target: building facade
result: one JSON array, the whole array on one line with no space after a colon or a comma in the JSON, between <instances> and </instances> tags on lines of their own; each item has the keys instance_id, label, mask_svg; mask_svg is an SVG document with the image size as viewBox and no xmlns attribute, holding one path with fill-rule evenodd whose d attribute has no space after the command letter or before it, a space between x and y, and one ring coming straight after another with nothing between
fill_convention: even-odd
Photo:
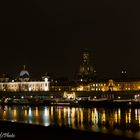
<instances>
[{"instance_id":1,"label":"building facade","mask_svg":"<svg viewBox=\"0 0 140 140\"><path fill-rule=\"evenodd\" d=\"M40 81L33 81L31 80L29 72L25 69L25 65L24 68L20 73L19 77L17 79L11 80L7 77L3 76L0 79L0 91L9 92L20 92L24 91L22 92L27 91L49 91L50 89L50 85L49 78L48 76L42 77L44 78Z\"/></svg>"},{"instance_id":2,"label":"building facade","mask_svg":"<svg viewBox=\"0 0 140 140\"><path fill-rule=\"evenodd\" d=\"M140 89L140 79L132 79L121 81L123 80L116 80L116 81L111 79L109 80L105 80L107 81L102 80L85 84L82 83L77 86L78 87L73 88L73 92L74 90L77 91L99 91L103 92L110 91L139 91Z\"/></svg>"},{"instance_id":3,"label":"building facade","mask_svg":"<svg viewBox=\"0 0 140 140\"><path fill-rule=\"evenodd\" d=\"M68 91L73 91L71 92L78 91L95 91L99 92L118 91L139 91L140 89L140 78L136 79L128 79L127 76L127 72L126 70L122 70L120 79L119 79L97 80L95 77L95 71L93 67L90 63L90 56L88 51L86 50L85 50L82 55L81 64L79 68L79 70L77 74L77 79L73 81L66 80L49 80L50 78L46 73L43 77L42 75L42 80L38 81L33 81L30 76L29 72L27 71L25 66L16 79L12 80L6 75L2 75L0 78L0 91L3 92L18 92L27 91L31 92L31 91L35 92L44 91L63 91L61 92Z\"/></svg>"}]
</instances>

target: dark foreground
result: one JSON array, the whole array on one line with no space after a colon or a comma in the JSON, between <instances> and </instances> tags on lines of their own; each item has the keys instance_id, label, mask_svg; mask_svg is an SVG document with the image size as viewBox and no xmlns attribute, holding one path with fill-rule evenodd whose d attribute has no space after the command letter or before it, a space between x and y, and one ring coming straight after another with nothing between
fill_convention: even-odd
<instances>
[{"instance_id":1,"label":"dark foreground","mask_svg":"<svg viewBox=\"0 0 140 140\"><path fill-rule=\"evenodd\" d=\"M62 127L56 127L52 126L46 127L38 125L25 124L19 123L6 122L0 121L0 139L19 139L19 140L23 139L27 140L30 139L34 140L39 139L39 140L43 139L47 140L51 139L49 140L132 140L132 138L128 138L124 137L116 136L109 134L105 134L93 132L90 132L78 130L74 130L70 128ZM13 134L11 133L15 134L15 138L12 138L2 137L2 133L6 133Z\"/></svg>"}]
</instances>

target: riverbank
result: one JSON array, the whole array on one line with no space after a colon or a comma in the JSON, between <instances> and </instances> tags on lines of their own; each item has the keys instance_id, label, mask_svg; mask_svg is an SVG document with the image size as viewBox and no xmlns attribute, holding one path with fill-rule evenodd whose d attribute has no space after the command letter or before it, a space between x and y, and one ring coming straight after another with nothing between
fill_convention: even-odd
<instances>
[{"instance_id":1,"label":"riverbank","mask_svg":"<svg viewBox=\"0 0 140 140\"><path fill-rule=\"evenodd\" d=\"M110 92L94 91L85 92L81 91L71 92L66 92L66 94L71 95L69 94L74 94L75 98L64 98L64 92L60 92L56 91L57 92L48 91L46 92L0 92L0 105L10 105L8 106L15 105L20 105L39 106L61 106L80 107L135 107L140 107L140 98L139 100L140 95L140 91L114 91Z\"/></svg>"},{"instance_id":2,"label":"riverbank","mask_svg":"<svg viewBox=\"0 0 140 140\"><path fill-rule=\"evenodd\" d=\"M113 108L111 107L116 108L114 107L119 108L117 107L125 108L123 107L132 108L136 108L140 107L140 101L130 100L104 100L98 99L93 101L87 100L74 101L70 100L61 100L57 101L51 100L46 100L43 102L38 102L34 101L30 102L23 102L25 101L15 103L11 102L5 103L0 103L0 106L6 106L4 105L11 106L15 105L18 106L62 106L79 107L100 107Z\"/></svg>"},{"instance_id":3,"label":"riverbank","mask_svg":"<svg viewBox=\"0 0 140 140\"><path fill-rule=\"evenodd\" d=\"M12 139L31 139L35 140L40 139L48 139L54 140L58 139L63 140L132 140L132 138L131 138L120 136L110 134L106 134L93 132L86 131L76 130L70 128L54 126L45 127L40 125L36 125L20 123L14 122L0 121L0 134L5 133L7 133L15 135L15 138Z\"/></svg>"}]
</instances>

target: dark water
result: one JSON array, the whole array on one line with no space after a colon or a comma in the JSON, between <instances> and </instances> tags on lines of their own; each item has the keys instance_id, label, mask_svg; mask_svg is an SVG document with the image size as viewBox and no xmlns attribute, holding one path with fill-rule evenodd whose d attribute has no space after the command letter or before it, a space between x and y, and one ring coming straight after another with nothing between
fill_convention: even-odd
<instances>
[{"instance_id":1,"label":"dark water","mask_svg":"<svg viewBox=\"0 0 140 140\"><path fill-rule=\"evenodd\" d=\"M91 131L107 133L112 133L116 135L124 135L130 137L134 137L140 139L140 108L133 109L115 108L114 109L108 108L85 108L67 107L57 106L59 107L49 106L51 107L44 106L40 107L20 106L14 106L10 107L6 106L4 108L0 106L0 118L1 120L5 120L21 122L35 124L40 124L46 126L52 125L67 126L76 129L86 130Z\"/></svg>"}]
</instances>

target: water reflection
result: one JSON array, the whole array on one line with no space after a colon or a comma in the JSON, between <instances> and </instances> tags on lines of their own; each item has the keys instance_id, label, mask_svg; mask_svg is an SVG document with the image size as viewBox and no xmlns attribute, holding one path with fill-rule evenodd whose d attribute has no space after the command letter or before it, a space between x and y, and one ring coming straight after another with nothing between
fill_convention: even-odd
<instances>
[{"instance_id":1,"label":"water reflection","mask_svg":"<svg viewBox=\"0 0 140 140\"><path fill-rule=\"evenodd\" d=\"M138 108L134 109L114 108L116 109L94 108L85 108L65 107L52 107L54 106L46 107L48 106L43 107L39 107L19 106L14 106L10 107L6 106L3 108L2 106L0 109L0 119L4 120L17 121L27 123L40 124L46 126L52 125L67 126L76 129L86 130L93 131L100 131L104 133L111 132L117 135L125 134L126 135L132 137L130 136L135 136L140 139L140 109Z\"/></svg>"},{"instance_id":2,"label":"water reflection","mask_svg":"<svg viewBox=\"0 0 140 140\"><path fill-rule=\"evenodd\" d=\"M43 118L43 123L45 126L49 126L50 124L50 118L49 120L50 116L49 110L46 106L44 109Z\"/></svg>"}]
</instances>

